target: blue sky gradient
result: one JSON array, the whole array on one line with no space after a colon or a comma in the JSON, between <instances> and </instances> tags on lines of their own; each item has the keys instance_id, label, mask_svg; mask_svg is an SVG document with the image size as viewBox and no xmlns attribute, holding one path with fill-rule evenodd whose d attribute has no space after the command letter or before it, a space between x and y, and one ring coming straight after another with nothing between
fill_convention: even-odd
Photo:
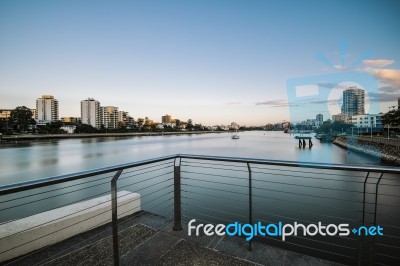
<instances>
[{"instance_id":1,"label":"blue sky gradient","mask_svg":"<svg viewBox=\"0 0 400 266\"><path fill-rule=\"evenodd\" d=\"M0 7L0 108L13 108L22 104L34 109L35 99L44 94L54 95L60 101L60 116L80 116L80 101L91 96L105 105L112 105L129 112L134 118L147 116L156 121L160 121L163 114L170 113L173 117L209 125L225 124L235 121L240 124L257 125L291 119L287 105L286 84L287 79L341 72L340 44L344 39L348 45L345 58L347 67L366 51L371 51L370 60L393 60L390 65L378 66L358 65L355 71L364 71L376 76L383 95L381 105L383 111L393 104L399 95L399 81L400 1L240 1L236 0L200 1L39 1L1 0ZM320 51L337 67L328 66L315 56ZM383 69L387 72L378 73L376 69Z\"/></svg>"}]
</instances>

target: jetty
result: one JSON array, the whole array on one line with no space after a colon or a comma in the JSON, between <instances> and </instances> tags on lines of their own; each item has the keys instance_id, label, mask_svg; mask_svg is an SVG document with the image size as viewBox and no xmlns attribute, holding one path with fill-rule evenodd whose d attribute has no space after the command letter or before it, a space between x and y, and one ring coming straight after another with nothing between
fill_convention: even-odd
<instances>
[{"instance_id":1,"label":"jetty","mask_svg":"<svg viewBox=\"0 0 400 266\"><path fill-rule=\"evenodd\" d=\"M297 136L294 138L299 140L299 147L306 147L306 140L308 140L310 149L313 145L312 140L311 141L312 137L306 136Z\"/></svg>"}]
</instances>

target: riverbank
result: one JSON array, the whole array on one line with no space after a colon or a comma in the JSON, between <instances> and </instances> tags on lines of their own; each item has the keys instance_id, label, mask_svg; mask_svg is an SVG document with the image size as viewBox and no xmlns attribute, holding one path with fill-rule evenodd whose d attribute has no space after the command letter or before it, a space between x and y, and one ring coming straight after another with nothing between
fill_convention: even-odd
<instances>
[{"instance_id":1,"label":"riverbank","mask_svg":"<svg viewBox=\"0 0 400 266\"><path fill-rule=\"evenodd\" d=\"M333 143L338 146L342 148L365 154L373 157L378 158L385 162L396 165L400 165L400 147L395 145L385 143L381 143L374 141L369 141L365 139L359 138L353 137L355 138L347 138L345 135L340 137L336 137Z\"/></svg>"},{"instance_id":2,"label":"riverbank","mask_svg":"<svg viewBox=\"0 0 400 266\"><path fill-rule=\"evenodd\" d=\"M223 133L228 131L185 131L183 132L146 132L124 133L106 133L72 134L49 134L43 135L39 134L15 135L10 135L2 136L2 142L4 143L25 140L23 141L34 140L60 139L86 138L96 138L119 137L124 137L147 136L154 136L177 135L183 135L198 134L219 133Z\"/></svg>"}]
</instances>

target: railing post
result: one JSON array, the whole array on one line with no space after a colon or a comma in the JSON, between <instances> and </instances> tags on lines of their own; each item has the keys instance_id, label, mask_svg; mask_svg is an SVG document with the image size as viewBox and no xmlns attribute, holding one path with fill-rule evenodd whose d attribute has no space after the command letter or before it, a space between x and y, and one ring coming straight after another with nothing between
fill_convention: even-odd
<instances>
[{"instance_id":1,"label":"railing post","mask_svg":"<svg viewBox=\"0 0 400 266\"><path fill-rule=\"evenodd\" d=\"M382 172L379 176L379 178L376 184L375 193L374 212L374 218L373 225L376 226L377 224L377 210L378 194L379 182L380 184L383 174ZM374 244L376 236L375 238L375 235L369 243L369 264L371 265L373 264L374 256L375 256L374 251Z\"/></svg>"},{"instance_id":2,"label":"railing post","mask_svg":"<svg viewBox=\"0 0 400 266\"><path fill-rule=\"evenodd\" d=\"M180 160L175 160L178 158L175 158L174 165L174 223L173 230L176 231L180 231L182 230L181 219L181 165L181 158L178 159Z\"/></svg>"},{"instance_id":3,"label":"railing post","mask_svg":"<svg viewBox=\"0 0 400 266\"><path fill-rule=\"evenodd\" d=\"M249 224L251 225L253 224L252 217L253 216L252 211L252 175L251 168L249 163L247 163L247 166L249 174ZM249 251L251 251L252 247L252 241L250 238L249 243Z\"/></svg>"},{"instance_id":4,"label":"railing post","mask_svg":"<svg viewBox=\"0 0 400 266\"><path fill-rule=\"evenodd\" d=\"M361 265L363 264L363 258L365 255L366 254L365 249L364 239L363 235L362 235L359 240L358 260L358 265L362 266ZM363 200L362 219L362 226L365 226L365 222L366 196L366 187L370 172L367 172L367 174L364 181L363 192Z\"/></svg>"},{"instance_id":5,"label":"railing post","mask_svg":"<svg viewBox=\"0 0 400 266\"><path fill-rule=\"evenodd\" d=\"M119 265L119 249L118 230L118 226L117 205L117 181L123 170L118 170L116 174L114 176L111 181L111 191L112 211L112 224L113 244L113 249L114 265L117 266Z\"/></svg>"}]
</instances>

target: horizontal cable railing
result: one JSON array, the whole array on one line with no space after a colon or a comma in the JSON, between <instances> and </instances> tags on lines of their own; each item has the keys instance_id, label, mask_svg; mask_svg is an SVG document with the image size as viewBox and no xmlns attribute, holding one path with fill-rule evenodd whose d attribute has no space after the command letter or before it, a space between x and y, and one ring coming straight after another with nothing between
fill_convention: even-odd
<instances>
[{"instance_id":1,"label":"horizontal cable railing","mask_svg":"<svg viewBox=\"0 0 400 266\"><path fill-rule=\"evenodd\" d=\"M392 224L400 224L398 220L400 217L398 203L400 193L394 190L392 185L396 186L400 185L400 169L392 167L362 167L355 165L322 164L210 156L181 155L183 215L185 222L195 219L203 223L226 224L235 222L244 223L294 223L315 224L319 222L323 225L345 223L350 224L351 228L363 226L380 225L386 220L388 239L400 235L400 231L389 231L397 228ZM287 249L347 264L359 264L384 262L390 264L396 263L400 256L392 250L371 256L386 240L385 237L359 237L352 234L345 236L330 237L297 235L289 237L283 242L280 238L256 236L254 240ZM395 245L392 241L388 248L400 248L399 244ZM381 208L386 208L390 212L383 213ZM394 197L395 201L389 201L387 197ZM385 258L382 254L389 255ZM376 190L379 186L378 195Z\"/></svg>"},{"instance_id":2,"label":"horizontal cable railing","mask_svg":"<svg viewBox=\"0 0 400 266\"><path fill-rule=\"evenodd\" d=\"M33 222L29 226L4 237L0 236L0 240L42 228L42 227L82 215L84 217L56 229L2 248L0 252L0 257L63 232L96 220L106 215L107 219L100 224L87 225L84 231L96 230L100 226L106 226L84 242L107 241L113 248L113 258L102 258L118 266L120 256L126 252L124 245L124 235L119 236L120 229L130 226L138 219L143 223L152 224L162 230L182 230L181 222L186 223L193 219L206 223L219 224L239 223L252 224L260 222L264 224L292 223L315 224L320 222L322 226L345 223L350 225L350 229L362 226L381 225L384 229L384 236L363 237L352 234L345 236L305 236L302 232L283 241L278 237L266 237L256 236L248 242L250 251L254 241L346 264L362 264L371 263L388 265L400 263L400 194L398 188L400 184L400 169L395 167L363 167L356 165L344 165L226 157L179 154L76 173L8 185L0 187L0 228L6 229L37 214L45 213L50 214L76 205L80 207L55 218ZM39 264L56 261L65 250L37 262ZM17 264L33 253L18 256L8 262ZM96 201L100 197L108 198L90 205L84 205L89 201ZM79 246L69 246L68 251L75 251ZM103 205L108 207L97 211ZM32 252L39 252L45 247Z\"/></svg>"}]
</instances>

